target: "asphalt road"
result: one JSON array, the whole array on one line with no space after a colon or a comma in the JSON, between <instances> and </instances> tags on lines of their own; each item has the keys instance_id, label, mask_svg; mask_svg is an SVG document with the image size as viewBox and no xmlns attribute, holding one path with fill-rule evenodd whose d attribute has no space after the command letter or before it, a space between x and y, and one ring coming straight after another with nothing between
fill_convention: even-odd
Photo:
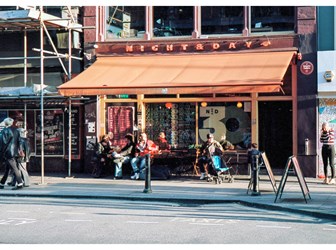
<instances>
[{"instance_id":1,"label":"asphalt road","mask_svg":"<svg viewBox=\"0 0 336 250\"><path fill-rule=\"evenodd\" d=\"M0 215L0 243L13 244L17 243L26 244L135 244L143 243L148 244L156 243L161 244L213 244L241 244L245 243L264 244L272 244L297 243L301 244L322 243L336 243L336 221L319 219L303 215L245 207L237 204L188 205L169 203L90 199L57 199L10 197L0 197L1 210Z\"/></svg>"}]
</instances>

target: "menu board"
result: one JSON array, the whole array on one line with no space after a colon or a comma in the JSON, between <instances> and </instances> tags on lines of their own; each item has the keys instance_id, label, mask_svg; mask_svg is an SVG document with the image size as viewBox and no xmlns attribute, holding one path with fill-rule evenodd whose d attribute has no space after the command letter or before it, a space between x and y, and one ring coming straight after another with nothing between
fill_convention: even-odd
<instances>
[{"instance_id":1,"label":"menu board","mask_svg":"<svg viewBox=\"0 0 336 250\"><path fill-rule=\"evenodd\" d=\"M294 173L296 174L304 199L307 204L307 196L310 200L311 199L308 187L301 170L301 168L297 160L296 156L290 156L287 161L285 170L279 185L279 187L276 194L276 197L274 201L275 204L278 198L280 199L282 195L285 186L289 173L291 167L295 169Z\"/></svg>"},{"instance_id":2,"label":"menu board","mask_svg":"<svg viewBox=\"0 0 336 250\"><path fill-rule=\"evenodd\" d=\"M109 106L108 109L108 119L107 129L108 133L112 133L113 138L112 141L112 145L117 146L122 146L126 144L126 140L125 137L127 133L129 133L133 134L134 116L134 107L128 106Z\"/></svg>"},{"instance_id":3,"label":"menu board","mask_svg":"<svg viewBox=\"0 0 336 250\"><path fill-rule=\"evenodd\" d=\"M64 118L62 110L44 110L44 124L43 128L44 138L44 154L51 155L64 155ZM36 151L36 155L41 155L41 130L42 132L41 123L41 115L40 111L36 111L36 118L35 120L36 124L35 129Z\"/></svg>"},{"instance_id":4,"label":"menu board","mask_svg":"<svg viewBox=\"0 0 336 250\"><path fill-rule=\"evenodd\" d=\"M80 112L79 108L75 107L72 107L71 112L71 155L72 159L79 159L80 157L80 142L79 138L80 134L80 127L78 123L79 122ZM65 158L68 159L68 154L69 150L68 146L66 146L65 149ZM69 128L69 120L70 119L66 118L64 123L66 128ZM65 144L68 145L69 137L68 135L69 131L65 131L66 136L66 140L67 140Z\"/></svg>"}]
</instances>

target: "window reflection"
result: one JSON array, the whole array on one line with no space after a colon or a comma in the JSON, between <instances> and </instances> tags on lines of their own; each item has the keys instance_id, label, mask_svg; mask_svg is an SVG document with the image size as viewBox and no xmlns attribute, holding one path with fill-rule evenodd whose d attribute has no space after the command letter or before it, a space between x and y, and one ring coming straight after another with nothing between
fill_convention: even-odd
<instances>
[{"instance_id":1,"label":"window reflection","mask_svg":"<svg viewBox=\"0 0 336 250\"><path fill-rule=\"evenodd\" d=\"M203 6L201 9L201 34L230 34L241 33L243 29L244 23L244 8L240 6Z\"/></svg>"},{"instance_id":2,"label":"window reflection","mask_svg":"<svg viewBox=\"0 0 336 250\"><path fill-rule=\"evenodd\" d=\"M251 6L251 32L261 32L284 31L294 31L294 13L295 7L291 6L287 7L265 6L261 7L255 6Z\"/></svg>"},{"instance_id":3,"label":"window reflection","mask_svg":"<svg viewBox=\"0 0 336 250\"><path fill-rule=\"evenodd\" d=\"M191 36L193 29L193 16L194 6L155 6L153 12L154 12L153 17L153 35L156 37L181 36Z\"/></svg>"},{"instance_id":4,"label":"window reflection","mask_svg":"<svg viewBox=\"0 0 336 250\"><path fill-rule=\"evenodd\" d=\"M145 32L145 21L146 15L144 6L110 6L106 8L107 12L106 17L106 39L127 38L141 38Z\"/></svg>"}]
</instances>

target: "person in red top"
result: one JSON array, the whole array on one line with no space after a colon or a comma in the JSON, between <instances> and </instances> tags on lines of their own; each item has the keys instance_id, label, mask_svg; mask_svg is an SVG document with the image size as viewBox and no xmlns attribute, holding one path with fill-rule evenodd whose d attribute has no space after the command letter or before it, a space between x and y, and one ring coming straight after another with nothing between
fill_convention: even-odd
<instances>
[{"instance_id":1,"label":"person in red top","mask_svg":"<svg viewBox=\"0 0 336 250\"><path fill-rule=\"evenodd\" d=\"M329 184L335 184L335 174L334 159L335 155L334 138L334 132L333 128L329 127L328 123L323 121L322 126L320 138L320 142L323 144L322 149L322 159L323 161L325 178L324 183ZM331 178L329 181L328 178L328 160L331 170Z\"/></svg>"},{"instance_id":2,"label":"person in red top","mask_svg":"<svg viewBox=\"0 0 336 250\"><path fill-rule=\"evenodd\" d=\"M140 175L140 171L141 171L145 168L146 164L146 155L158 150L158 148L152 140L147 139L147 137L146 133L142 132L140 135L139 140L136 146L136 150L135 157L131 159L131 163L133 170L134 174L135 175L131 176L131 179L135 180L139 179ZM139 162L140 164L138 168L138 166Z\"/></svg>"},{"instance_id":3,"label":"person in red top","mask_svg":"<svg viewBox=\"0 0 336 250\"><path fill-rule=\"evenodd\" d=\"M170 146L167 140L164 132L160 132L159 135L157 142L157 144L159 148L159 150L170 150L171 147Z\"/></svg>"}]
</instances>

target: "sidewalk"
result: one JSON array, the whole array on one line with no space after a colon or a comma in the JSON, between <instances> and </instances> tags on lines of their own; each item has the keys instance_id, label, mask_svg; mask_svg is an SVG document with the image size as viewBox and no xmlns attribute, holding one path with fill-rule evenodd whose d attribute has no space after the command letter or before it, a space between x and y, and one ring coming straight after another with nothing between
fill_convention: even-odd
<instances>
[{"instance_id":1,"label":"sidewalk","mask_svg":"<svg viewBox=\"0 0 336 250\"><path fill-rule=\"evenodd\" d=\"M134 181L129 179L115 180L110 176L104 178L96 179L87 174L75 174L75 178L69 178L58 175L46 175L44 178L44 184L41 184L42 180L40 174L31 175L31 186L21 190L11 190L11 187L6 186L4 190L0 190L0 196L33 197L72 198L107 199L122 199L144 201L151 201L170 202L188 204L222 203L235 202L243 205L266 209L294 212L321 218L336 220L336 185L328 185L322 184L322 180L311 178L305 178L310 192L311 199L307 197L307 204L305 201L296 176L289 176L283 191L281 199L278 198L276 203L274 203L276 195L267 176L262 176L259 185L260 196L251 196L251 191L247 195L247 190L249 179L245 176L236 176L234 183L229 183L225 182L218 185L204 181L199 180L198 177L173 177L168 180L155 180L151 181L151 187L152 193L144 193L145 183L143 180ZM282 176L275 176L276 183L278 187Z\"/></svg>"}]
</instances>

